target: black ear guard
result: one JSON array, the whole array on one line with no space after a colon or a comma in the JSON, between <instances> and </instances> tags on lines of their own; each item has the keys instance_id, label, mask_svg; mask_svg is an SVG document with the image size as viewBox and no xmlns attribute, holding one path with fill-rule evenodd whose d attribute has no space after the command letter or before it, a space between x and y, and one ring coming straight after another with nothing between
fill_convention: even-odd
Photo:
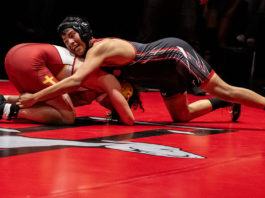
<instances>
[{"instance_id":1,"label":"black ear guard","mask_svg":"<svg viewBox=\"0 0 265 198\"><path fill-rule=\"evenodd\" d=\"M87 20L84 19L79 17L66 17L59 25L57 29L58 33L61 35L65 34L65 30L68 28L72 28L79 33L80 37L84 42L88 44L90 39L91 39L93 35L92 32L90 25Z\"/></svg>"}]
</instances>

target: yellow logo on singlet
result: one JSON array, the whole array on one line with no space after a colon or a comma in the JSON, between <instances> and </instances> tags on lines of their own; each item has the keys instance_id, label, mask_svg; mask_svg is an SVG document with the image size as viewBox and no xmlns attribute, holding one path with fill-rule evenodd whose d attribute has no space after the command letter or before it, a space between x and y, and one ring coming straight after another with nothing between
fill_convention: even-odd
<instances>
[{"instance_id":1,"label":"yellow logo on singlet","mask_svg":"<svg viewBox=\"0 0 265 198\"><path fill-rule=\"evenodd\" d=\"M53 81L54 76L53 78L53 76L51 77L50 77L46 75L45 78L46 80L43 81L43 84L51 83L52 85L56 83Z\"/></svg>"}]
</instances>

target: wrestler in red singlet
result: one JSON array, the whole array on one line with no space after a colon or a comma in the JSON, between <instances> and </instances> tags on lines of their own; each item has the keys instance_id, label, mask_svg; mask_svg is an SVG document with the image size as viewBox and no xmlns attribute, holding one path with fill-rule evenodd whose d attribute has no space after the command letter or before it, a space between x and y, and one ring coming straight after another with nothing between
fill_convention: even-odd
<instances>
[{"instance_id":1,"label":"wrestler in red singlet","mask_svg":"<svg viewBox=\"0 0 265 198\"><path fill-rule=\"evenodd\" d=\"M47 87L52 85L57 82L57 81L69 76L72 74L73 66L75 62L75 56L66 49L62 47L54 45L49 44L31 43L26 43L22 44L19 44L10 49L6 56L5 61L5 68L8 76L10 80L14 85L20 93L29 92L36 92Z\"/></svg>"}]
</instances>

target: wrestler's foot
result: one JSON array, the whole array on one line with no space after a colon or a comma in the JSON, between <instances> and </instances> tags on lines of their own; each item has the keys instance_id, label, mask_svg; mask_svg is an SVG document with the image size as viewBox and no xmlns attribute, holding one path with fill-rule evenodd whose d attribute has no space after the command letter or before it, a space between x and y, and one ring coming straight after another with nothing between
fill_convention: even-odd
<instances>
[{"instance_id":1,"label":"wrestler's foot","mask_svg":"<svg viewBox=\"0 0 265 198\"><path fill-rule=\"evenodd\" d=\"M6 103L4 102L2 103L1 101L0 108L0 118L1 120L3 116Z\"/></svg>"},{"instance_id":2,"label":"wrestler's foot","mask_svg":"<svg viewBox=\"0 0 265 198\"><path fill-rule=\"evenodd\" d=\"M3 95L0 95L0 118L1 120L4 113L4 109L5 105L7 102Z\"/></svg>"},{"instance_id":3,"label":"wrestler's foot","mask_svg":"<svg viewBox=\"0 0 265 198\"><path fill-rule=\"evenodd\" d=\"M0 95L0 104L6 103L7 102L4 96L2 95Z\"/></svg>"},{"instance_id":4,"label":"wrestler's foot","mask_svg":"<svg viewBox=\"0 0 265 198\"><path fill-rule=\"evenodd\" d=\"M1 104L0 105L0 119L10 120L12 118L17 118L19 109L20 109L18 105L12 104L10 104L5 102Z\"/></svg>"},{"instance_id":5,"label":"wrestler's foot","mask_svg":"<svg viewBox=\"0 0 265 198\"><path fill-rule=\"evenodd\" d=\"M236 122L240 116L241 114L241 104L233 104L231 107L231 117L233 122Z\"/></svg>"}]
</instances>

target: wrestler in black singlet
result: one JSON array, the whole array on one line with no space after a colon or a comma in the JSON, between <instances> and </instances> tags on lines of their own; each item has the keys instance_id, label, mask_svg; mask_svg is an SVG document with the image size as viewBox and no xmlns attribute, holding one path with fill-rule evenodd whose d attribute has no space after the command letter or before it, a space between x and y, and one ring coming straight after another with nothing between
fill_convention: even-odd
<instances>
[{"instance_id":1,"label":"wrestler in black singlet","mask_svg":"<svg viewBox=\"0 0 265 198\"><path fill-rule=\"evenodd\" d=\"M122 67L116 67L116 69L122 70L121 75L123 78L132 80L138 84L147 84L152 86L150 87L160 89L162 96L168 97L180 93L184 93L189 85L192 84L196 86L202 86L204 82L210 79L214 72L212 69L192 47L183 40L175 38L166 38L147 44L143 44L135 42L131 42L134 47L135 45L136 55L132 63Z\"/></svg>"}]
</instances>

